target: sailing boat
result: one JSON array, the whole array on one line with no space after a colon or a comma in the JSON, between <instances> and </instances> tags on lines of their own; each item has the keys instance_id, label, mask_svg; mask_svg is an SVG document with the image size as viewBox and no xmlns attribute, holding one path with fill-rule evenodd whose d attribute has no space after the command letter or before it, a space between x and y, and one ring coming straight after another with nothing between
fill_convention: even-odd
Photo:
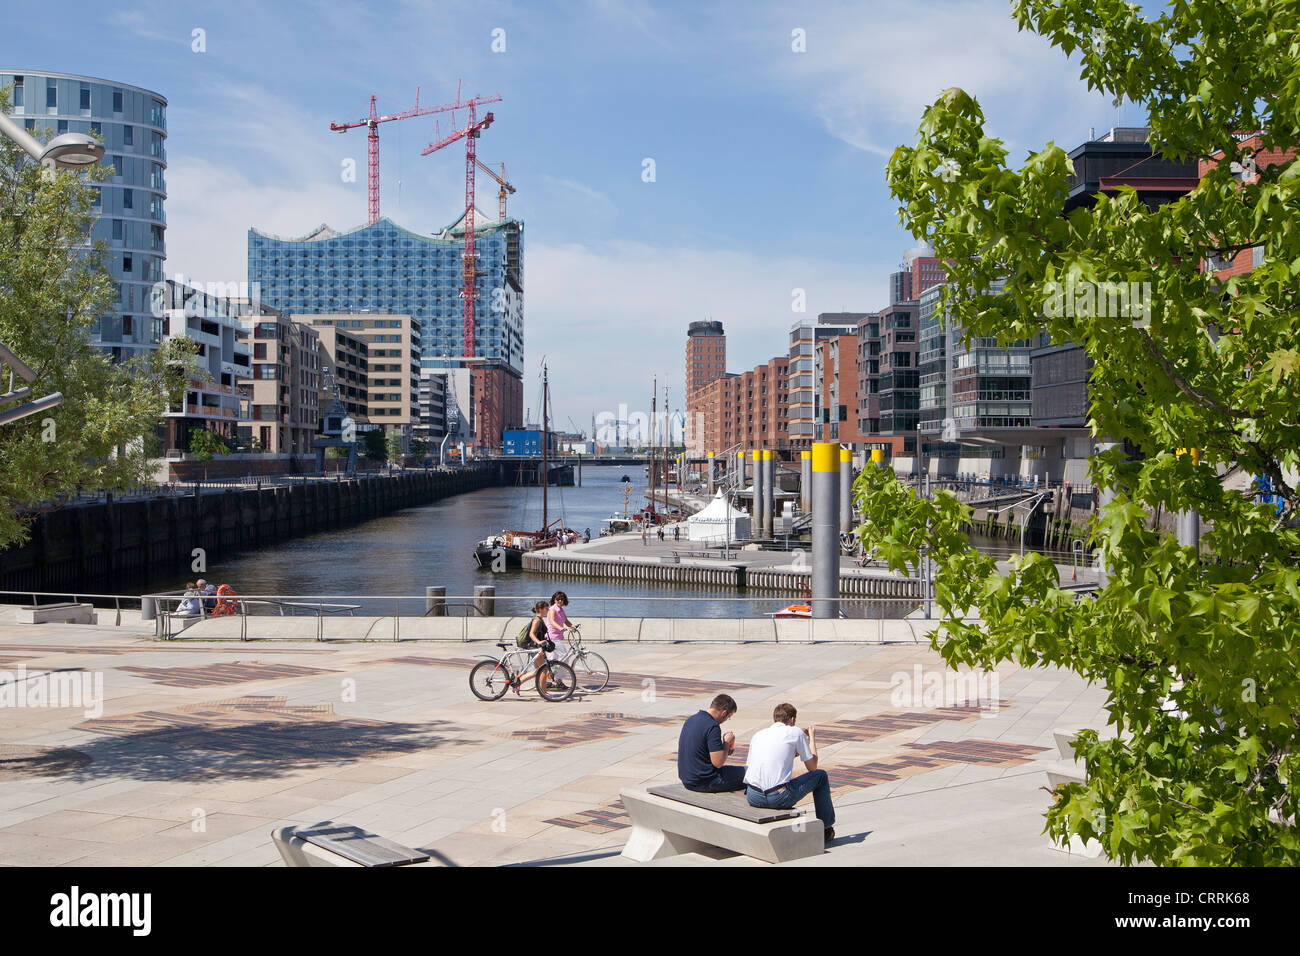
<instances>
[{"instance_id":1,"label":"sailing boat","mask_svg":"<svg viewBox=\"0 0 1300 956\"><path fill-rule=\"evenodd\" d=\"M542 489L542 527L539 531L504 530L498 534L482 540L475 547L474 558L478 567L493 570L522 566L522 557L526 553L575 542L579 539L578 533L564 527L560 518L554 522L548 521L549 453L549 387L547 367L543 364L543 426L541 448L540 478Z\"/></svg>"}]
</instances>

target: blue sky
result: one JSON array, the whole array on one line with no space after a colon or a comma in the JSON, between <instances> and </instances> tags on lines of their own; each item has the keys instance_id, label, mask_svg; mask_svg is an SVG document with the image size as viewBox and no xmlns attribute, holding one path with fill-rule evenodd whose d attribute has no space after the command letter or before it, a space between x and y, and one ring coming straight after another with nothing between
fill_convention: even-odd
<instances>
[{"instance_id":1,"label":"blue sky","mask_svg":"<svg viewBox=\"0 0 1300 956\"><path fill-rule=\"evenodd\" d=\"M727 326L730 370L742 371L784 350L794 288L806 290L808 312L876 309L887 303L887 276L913 241L900 230L882 173L892 147L913 140L922 108L954 84L975 95L1015 160L1052 139L1071 149L1094 127L1141 124L1137 107L1117 110L1078 81L1078 67L1034 35L1017 33L1008 2L810 3L496 2L150 2L109 5L65 1L32 7L9 23L4 66L96 75L157 90L169 99L167 271L209 281L243 279L248 226L295 237L324 222L341 229L365 222L365 130L331 133L328 123L359 118L376 92L381 112L407 108L420 85L422 103L453 100L459 77L468 92L502 95L478 153L489 165L503 162L517 190L509 210L525 221L526 404L536 409L541 358L550 363L557 420L585 425L601 410L646 408L652 375L669 384L671 405L682 406L685 329L688 322L713 317ZM382 212L408 228L429 233L454 220L463 208L463 149L418 155L434 137L433 116L381 126ZM479 177L479 208L496 217L496 185ZM348 158L357 161L357 182L345 183L339 173ZM644 159L655 162L655 182L641 179ZM505 52L493 52L494 30L504 30ZM804 31L805 51L792 50L794 30ZM194 30L202 30L206 51L194 52Z\"/></svg>"}]
</instances>

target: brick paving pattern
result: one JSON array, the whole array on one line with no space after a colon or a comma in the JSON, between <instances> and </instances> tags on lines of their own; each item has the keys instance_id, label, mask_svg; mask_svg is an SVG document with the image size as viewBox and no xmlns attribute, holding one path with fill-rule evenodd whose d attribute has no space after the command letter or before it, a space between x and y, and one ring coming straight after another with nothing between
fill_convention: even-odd
<instances>
[{"instance_id":1,"label":"brick paving pattern","mask_svg":"<svg viewBox=\"0 0 1300 956\"><path fill-rule=\"evenodd\" d=\"M116 669L133 673L163 685L181 687L198 687L239 683L258 680L304 677L328 673L339 673L334 670L255 661L243 662L236 661L229 664L213 664L191 665L168 668L137 666L123 666Z\"/></svg>"},{"instance_id":2,"label":"brick paving pattern","mask_svg":"<svg viewBox=\"0 0 1300 956\"><path fill-rule=\"evenodd\" d=\"M679 724L683 720L681 716L657 717L611 713L594 713L581 719L549 727L506 732L499 735L510 739L536 742L542 745L530 749L539 750L551 750L626 736L641 726L658 726Z\"/></svg>"}]
</instances>

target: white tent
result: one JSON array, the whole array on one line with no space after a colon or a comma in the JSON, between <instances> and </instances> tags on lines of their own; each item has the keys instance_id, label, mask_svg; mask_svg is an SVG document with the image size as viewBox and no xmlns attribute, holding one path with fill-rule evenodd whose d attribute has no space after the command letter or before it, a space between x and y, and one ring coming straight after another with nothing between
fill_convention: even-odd
<instances>
[{"instance_id":1,"label":"white tent","mask_svg":"<svg viewBox=\"0 0 1300 956\"><path fill-rule=\"evenodd\" d=\"M713 500L704 509L688 518L689 540L722 543L729 541L745 541L751 537L751 520L749 514L732 507L723 492L719 491Z\"/></svg>"}]
</instances>

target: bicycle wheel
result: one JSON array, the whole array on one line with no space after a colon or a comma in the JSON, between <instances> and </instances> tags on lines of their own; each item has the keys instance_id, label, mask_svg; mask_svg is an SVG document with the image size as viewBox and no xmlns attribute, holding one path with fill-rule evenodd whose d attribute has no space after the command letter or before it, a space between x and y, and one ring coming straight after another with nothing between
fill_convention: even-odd
<instances>
[{"instance_id":1,"label":"bicycle wheel","mask_svg":"<svg viewBox=\"0 0 1300 956\"><path fill-rule=\"evenodd\" d=\"M545 700L552 702L566 701L573 694L577 681L573 669L568 665L558 660L544 663L538 670L535 681L538 694Z\"/></svg>"},{"instance_id":2,"label":"bicycle wheel","mask_svg":"<svg viewBox=\"0 0 1300 956\"><path fill-rule=\"evenodd\" d=\"M609 670L605 659L597 653L587 651L583 651L573 662L572 666L576 674L579 688L586 692L596 692L604 689L609 681Z\"/></svg>"},{"instance_id":3,"label":"bicycle wheel","mask_svg":"<svg viewBox=\"0 0 1300 956\"><path fill-rule=\"evenodd\" d=\"M470 672L469 681L471 690L478 699L486 701L493 701L501 698L510 687L510 672L495 660L483 660L475 665Z\"/></svg>"}]
</instances>

